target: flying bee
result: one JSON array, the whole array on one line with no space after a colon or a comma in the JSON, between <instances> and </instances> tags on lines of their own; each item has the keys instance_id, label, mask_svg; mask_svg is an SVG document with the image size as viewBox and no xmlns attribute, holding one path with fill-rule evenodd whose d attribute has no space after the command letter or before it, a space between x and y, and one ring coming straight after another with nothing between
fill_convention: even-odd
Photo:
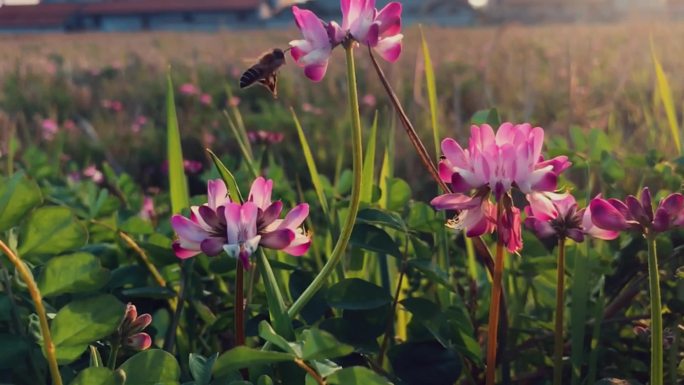
<instances>
[{"instance_id":1,"label":"flying bee","mask_svg":"<svg viewBox=\"0 0 684 385\"><path fill-rule=\"evenodd\" d=\"M285 57L284 53L290 48L284 50L276 48L261 55L256 64L253 65L249 68L241 75L239 84L241 89L246 88L257 83L262 85L270 91L274 98L277 98L277 70L285 64Z\"/></svg>"}]
</instances>

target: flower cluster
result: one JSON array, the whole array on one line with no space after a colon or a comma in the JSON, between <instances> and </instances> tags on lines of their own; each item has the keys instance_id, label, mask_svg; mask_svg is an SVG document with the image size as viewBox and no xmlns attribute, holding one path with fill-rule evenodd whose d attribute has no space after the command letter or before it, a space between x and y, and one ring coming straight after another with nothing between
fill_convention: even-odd
<instances>
[{"instance_id":1,"label":"flower cluster","mask_svg":"<svg viewBox=\"0 0 684 385\"><path fill-rule=\"evenodd\" d=\"M440 178L446 183L450 183L453 192L441 195L433 199L431 203L437 210L454 210L459 213L451 223L453 228L465 230L468 237L478 236L496 229L510 252L516 252L522 247L520 210L513 206L510 191L515 186L530 199L538 193L551 192L556 189L559 174L572 165L564 155L545 161L541 154L544 136L544 129L526 124L515 125L511 123L503 123L495 134L491 126L485 124L480 126L472 125L468 148L464 149L454 140L450 138L444 139L441 146L445 157L439 163ZM489 200L492 193L502 210L497 213L497 206Z\"/></svg>"},{"instance_id":2,"label":"flower cluster","mask_svg":"<svg viewBox=\"0 0 684 385\"><path fill-rule=\"evenodd\" d=\"M137 310L135 305L128 303L126 309L124 318L119 326L117 333L120 339L120 344L134 350L146 350L151 346L152 342L150 335L142 331L151 324L152 318L150 314L143 314L138 316Z\"/></svg>"},{"instance_id":3,"label":"flower cluster","mask_svg":"<svg viewBox=\"0 0 684 385\"><path fill-rule=\"evenodd\" d=\"M193 257L201 252L214 257L224 251L229 255L241 260L247 270L250 266L249 256L260 246L283 251L294 256L304 255L312 243L309 237L301 226L308 215L309 209L308 204L300 204L290 211L283 219L279 219L283 206L281 201L271 202L273 181L259 177L252 184L248 200L242 204L230 201L226 186L222 180L209 180L208 185L208 202L200 206L192 206L190 219L180 215L174 215L170 221L179 239L172 245L177 256L183 259Z\"/></svg>"},{"instance_id":4,"label":"flower cluster","mask_svg":"<svg viewBox=\"0 0 684 385\"><path fill-rule=\"evenodd\" d=\"M375 9L375 0L341 0L341 9L343 17L341 25L334 21L327 23L322 22L314 12L294 6L292 9L296 24L302 33L303 39L290 41L292 57L298 65L304 68L305 75L313 81L320 81L325 75L332 50L337 46L346 42L355 41L373 48L381 57L390 62L395 62L400 55L403 36L401 32L401 17L402 7L400 3L392 2L380 10Z\"/></svg>"}]
</instances>

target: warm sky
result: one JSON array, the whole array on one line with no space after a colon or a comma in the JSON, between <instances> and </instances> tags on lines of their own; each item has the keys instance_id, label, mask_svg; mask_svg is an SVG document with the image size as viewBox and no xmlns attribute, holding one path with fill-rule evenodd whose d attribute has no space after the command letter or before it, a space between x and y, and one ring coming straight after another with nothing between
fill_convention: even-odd
<instances>
[{"instance_id":1,"label":"warm sky","mask_svg":"<svg viewBox=\"0 0 684 385\"><path fill-rule=\"evenodd\" d=\"M0 5L4 4L11 5L31 4L35 4L39 3L39 0L0 0Z\"/></svg>"}]
</instances>

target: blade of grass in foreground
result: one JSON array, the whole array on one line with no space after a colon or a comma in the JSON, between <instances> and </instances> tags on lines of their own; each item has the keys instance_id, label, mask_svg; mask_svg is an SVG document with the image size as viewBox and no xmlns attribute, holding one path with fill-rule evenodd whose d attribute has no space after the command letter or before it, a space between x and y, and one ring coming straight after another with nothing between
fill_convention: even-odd
<instances>
[{"instance_id":1,"label":"blade of grass in foreground","mask_svg":"<svg viewBox=\"0 0 684 385\"><path fill-rule=\"evenodd\" d=\"M435 75L428 46L421 26L420 25L421 41L425 72L426 82L430 114L433 137L435 152L438 158L440 151L440 136L437 118L437 97Z\"/></svg>"},{"instance_id":2,"label":"blade of grass in foreground","mask_svg":"<svg viewBox=\"0 0 684 385\"><path fill-rule=\"evenodd\" d=\"M293 108L291 108L291 111L303 152L313 185L323 212L328 218L328 211L329 213L328 205L320 178L310 147L297 116Z\"/></svg>"},{"instance_id":3,"label":"blade of grass in foreground","mask_svg":"<svg viewBox=\"0 0 684 385\"><path fill-rule=\"evenodd\" d=\"M676 109L668 79L657 57L653 43L651 39L651 53L655 69L658 93L663 104L673 140L679 155L682 155L682 150L680 138L680 131L676 113Z\"/></svg>"},{"instance_id":4,"label":"blade of grass in foreground","mask_svg":"<svg viewBox=\"0 0 684 385\"><path fill-rule=\"evenodd\" d=\"M371 203L374 184L374 172L376 148L376 144L378 120L378 115L376 111L368 143L366 149L362 173L362 179L364 183L362 186L361 195L361 201Z\"/></svg>"},{"instance_id":5,"label":"blade of grass in foreground","mask_svg":"<svg viewBox=\"0 0 684 385\"><path fill-rule=\"evenodd\" d=\"M238 203L244 202L240 192L236 181L233 175L221 161L215 153L211 149L206 149L222 179L226 185L228 189L230 196L233 197L233 202L237 198Z\"/></svg>"},{"instance_id":6,"label":"blade of grass in foreground","mask_svg":"<svg viewBox=\"0 0 684 385\"><path fill-rule=\"evenodd\" d=\"M167 119L167 150L168 162L169 182L172 211L174 213L179 213L185 208L189 207L189 196L186 176L184 171L183 158L180 135L176 112L174 90L170 70L167 74L167 93L166 97Z\"/></svg>"}]
</instances>

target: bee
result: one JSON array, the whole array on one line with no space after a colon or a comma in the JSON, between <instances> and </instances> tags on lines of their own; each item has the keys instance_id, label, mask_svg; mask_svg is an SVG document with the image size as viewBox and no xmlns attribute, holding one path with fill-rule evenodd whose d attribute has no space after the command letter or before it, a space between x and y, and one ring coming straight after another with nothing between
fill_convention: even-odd
<instances>
[{"instance_id":1,"label":"bee","mask_svg":"<svg viewBox=\"0 0 684 385\"><path fill-rule=\"evenodd\" d=\"M285 50L276 48L261 55L256 64L253 65L244 72L240 78L239 85L241 89L251 86L257 83L262 85L270 91L274 98L277 98L277 70L285 64L285 53L289 48Z\"/></svg>"}]
</instances>

